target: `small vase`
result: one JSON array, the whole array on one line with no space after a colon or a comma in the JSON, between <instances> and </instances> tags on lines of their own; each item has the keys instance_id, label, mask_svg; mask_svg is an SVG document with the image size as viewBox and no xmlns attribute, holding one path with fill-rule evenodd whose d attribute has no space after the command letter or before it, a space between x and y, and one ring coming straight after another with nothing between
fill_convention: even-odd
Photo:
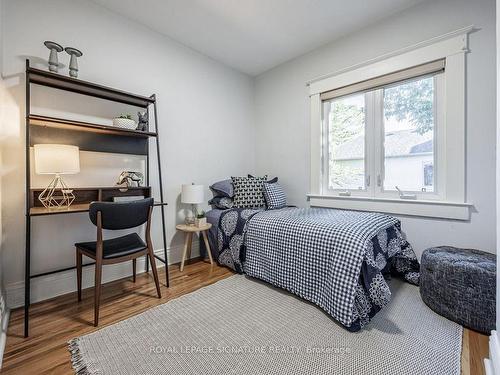
<instances>
[{"instance_id":1,"label":"small vase","mask_svg":"<svg viewBox=\"0 0 500 375\"><path fill-rule=\"evenodd\" d=\"M196 226L199 227L205 226L207 224L207 220L206 217L202 217L204 218L196 218L195 223Z\"/></svg>"}]
</instances>

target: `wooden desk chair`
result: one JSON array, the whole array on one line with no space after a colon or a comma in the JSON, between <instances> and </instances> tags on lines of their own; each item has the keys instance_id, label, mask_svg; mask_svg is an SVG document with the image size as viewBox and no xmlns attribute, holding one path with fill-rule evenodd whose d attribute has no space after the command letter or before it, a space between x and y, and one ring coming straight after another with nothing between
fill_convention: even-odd
<instances>
[{"instance_id":1,"label":"wooden desk chair","mask_svg":"<svg viewBox=\"0 0 500 375\"><path fill-rule=\"evenodd\" d=\"M148 256L155 281L158 298L161 298L160 288L151 239L151 218L153 207L153 198L148 198L142 200L116 203L112 202L91 202L89 210L90 221L97 227L97 241L90 242L76 243L78 301L81 302L82 274L82 254L96 261L94 295L94 326L98 325L102 270L102 266L132 260L133 264L133 282L136 278L136 259L144 255ZM107 240L102 240L102 229L115 230L134 228L147 222L146 231L146 243L135 233Z\"/></svg>"}]
</instances>

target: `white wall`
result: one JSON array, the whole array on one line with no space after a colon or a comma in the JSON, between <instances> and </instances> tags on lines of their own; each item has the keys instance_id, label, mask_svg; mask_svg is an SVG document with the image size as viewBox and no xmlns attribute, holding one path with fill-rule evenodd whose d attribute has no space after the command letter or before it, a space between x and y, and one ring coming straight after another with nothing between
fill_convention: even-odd
<instances>
[{"instance_id":1,"label":"white wall","mask_svg":"<svg viewBox=\"0 0 500 375\"><path fill-rule=\"evenodd\" d=\"M1 229L2 227L2 182L5 170L2 161L2 156L0 151L0 369L2 366L3 354L6 342L7 327L9 318L9 312L6 305L6 300L3 285L3 280L4 276L3 269L3 234ZM2 134L3 134L2 130L6 125L6 107L10 100L8 96L3 78L0 75L0 146L2 145L4 140ZM2 67L3 56L2 49L4 39L3 26L3 10L4 0L0 0L0 72Z\"/></svg>"},{"instance_id":2,"label":"white wall","mask_svg":"<svg viewBox=\"0 0 500 375\"><path fill-rule=\"evenodd\" d=\"M419 255L427 247L441 245L451 245L480 248L490 252L496 252L495 206L491 203L495 198L495 130L495 64L495 0L470 1L466 0L439 0L418 5L362 30L273 69L257 77L255 85L256 167L258 174L266 173L279 176L288 193L290 203L302 206L307 205L306 198L309 188L310 164L309 133L309 102L306 82L310 79L333 72L468 25L474 24L480 30L470 35L470 53L467 57L467 187L467 201L472 202L476 210L472 215L471 222L465 222L409 217L402 217L403 229Z\"/></svg>"},{"instance_id":3,"label":"white wall","mask_svg":"<svg viewBox=\"0 0 500 375\"><path fill-rule=\"evenodd\" d=\"M491 202L495 195L495 81L491 78L495 73L495 25L494 0L442 0L424 3L271 70L253 80L140 25L112 13L89 1L65 0L3 0L7 16L3 15L5 40L3 48L3 83L5 87L2 102L5 122L2 131L2 207L4 280L8 289L22 300L10 300L14 306L22 303L24 248L24 60L27 56L42 68L49 52L43 45L43 40L54 40L65 46L75 46L85 52L80 61L80 78L147 95L158 94L163 170L166 186L168 241L172 251L171 259L178 259L182 237L175 234L174 224L182 219L178 199L181 184L193 181L207 185L230 175L252 172L279 176L289 195L290 203L305 206L309 183L309 108L307 80L381 55L452 30L472 24L481 29L470 36L471 53L467 58L467 200L474 203L476 209L470 222L403 217L403 228L419 254L427 246L447 244L479 248L495 252L495 209ZM74 265L73 242L94 237L94 230L84 213L48 218L36 218L33 234L33 272ZM122 106L105 106L91 99L48 95L49 89L38 89L33 93L34 105L39 111L59 112L69 108L71 117L96 116L101 120L122 112ZM112 185L121 169L141 166L141 159L114 155L111 163L102 155L82 154L82 174L67 178L72 185ZM38 298L48 298L53 293L74 290L74 280L71 272L63 279L45 278L32 285ZM115 277L128 275L130 266L126 266L111 274ZM158 224L153 237L156 249L161 247ZM34 184L42 186L46 181L34 175ZM60 59L66 66L69 58L62 52ZM91 285L92 274L87 274L87 285ZM60 289L52 287L58 281ZM60 73L67 74L67 67Z\"/></svg>"},{"instance_id":4,"label":"white wall","mask_svg":"<svg viewBox=\"0 0 500 375\"><path fill-rule=\"evenodd\" d=\"M26 1L4 0L6 14L3 19L5 23L4 67L2 71L7 88L7 95L13 99L6 108L8 120L7 127L3 132L2 153L5 174L2 183L3 208L2 212L4 237L3 256L6 288L12 305L21 305L24 269L24 73L24 60L28 57L38 66L44 68L49 53L42 43L46 40L53 40L65 46L73 46L83 50L84 56L79 60L80 78L145 95L158 94L162 164L165 184L164 191L169 205L166 211L167 238L172 251L171 259L178 260L182 237L175 233L175 224L182 219L178 199L181 183L197 182L206 185L208 201L208 184L233 174L245 174L254 171L253 86L250 78L127 19L120 17L89 1L64 0ZM33 256L32 273L74 265L73 242L95 238L95 229L89 222L86 213L33 219L32 252ZM37 88L33 93L33 104L39 111L60 112L70 107L70 117L95 116L101 119L110 118L123 111L123 106L104 105L100 102L84 97L48 93L53 90ZM141 159L124 156L82 153L82 174L67 177L72 186L113 185L121 169L141 167ZM53 276L33 282L34 300L76 289L72 272L56 280ZM158 220L156 220L153 241L156 248L162 248ZM112 274L115 278L131 274L131 266L127 264ZM42 187L47 181L35 175L33 185ZM60 63L68 64L68 55L60 53ZM88 274L85 280L91 285L92 275ZM67 67L59 73L67 74Z\"/></svg>"},{"instance_id":5,"label":"white wall","mask_svg":"<svg viewBox=\"0 0 500 375\"><path fill-rule=\"evenodd\" d=\"M496 191L497 195L496 210L497 224L500 217L500 199L497 198L500 197L500 1L498 0L496 2L496 49L495 47L496 55L496 70L497 74L496 85L496 91L497 95L496 100L496 124L497 128L496 149ZM500 268L500 258L497 254L497 276L496 291L497 295L496 304L496 323L497 331L500 327L500 272L498 271ZM500 225L497 225L497 249L500 249Z\"/></svg>"}]
</instances>

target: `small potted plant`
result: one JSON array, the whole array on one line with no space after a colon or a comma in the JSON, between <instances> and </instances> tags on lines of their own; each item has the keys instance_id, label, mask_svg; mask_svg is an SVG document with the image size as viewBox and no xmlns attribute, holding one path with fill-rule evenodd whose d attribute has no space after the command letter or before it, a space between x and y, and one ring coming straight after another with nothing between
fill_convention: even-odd
<instances>
[{"instance_id":1,"label":"small potted plant","mask_svg":"<svg viewBox=\"0 0 500 375\"><path fill-rule=\"evenodd\" d=\"M121 114L120 116L113 119L113 126L121 128L130 129L136 129L137 125L130 114Z\"/></svg>"},{"instance_id":2,"label":"small potted plant","mask_svg":"<svg viewBox=\"0 0 500 375\"><path fill-rule=\"evenodd\" d=\"M196 214L195 224L197 227L201 227L206 225L207 223L207 219L205 213L206 212L202 210Z\"/></svg>"}]
</instances>

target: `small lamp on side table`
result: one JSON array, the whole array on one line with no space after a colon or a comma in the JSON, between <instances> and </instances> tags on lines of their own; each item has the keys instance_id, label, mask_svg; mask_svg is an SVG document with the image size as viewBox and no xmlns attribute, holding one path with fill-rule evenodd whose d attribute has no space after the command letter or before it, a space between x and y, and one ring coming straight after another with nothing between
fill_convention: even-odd
<instances>
[{"instance_id":1,"label":"small lamp on side table","mask_svg":"<svg viewBox=\"0 0 500 375\"><path fill-rule=\"evenodd\" d=\"M56 208L69 207L75 198L73 190L68 187L60 175L65 174L75 174L80 172L79 149L77 146L56 144L35 144L34 149L35 172L38 174L50 174L56 175L44 191L40 194L38 198L43 205L47 208Z\"/></svg>"},{"instance_id":2,"label":"small lamp on side table","mask_svg":"<svg viewBox=\"0 0 500 375\"><path fill-rule=\"evenodd\" d=\"M197 185L193 184L183 184L181 192L181 203L188 204L192 204L191 215L186 217L186 224L190 225L194 225L197 212L197 205L204 202L204 185Z\"/></svg>"}]
</instances>

